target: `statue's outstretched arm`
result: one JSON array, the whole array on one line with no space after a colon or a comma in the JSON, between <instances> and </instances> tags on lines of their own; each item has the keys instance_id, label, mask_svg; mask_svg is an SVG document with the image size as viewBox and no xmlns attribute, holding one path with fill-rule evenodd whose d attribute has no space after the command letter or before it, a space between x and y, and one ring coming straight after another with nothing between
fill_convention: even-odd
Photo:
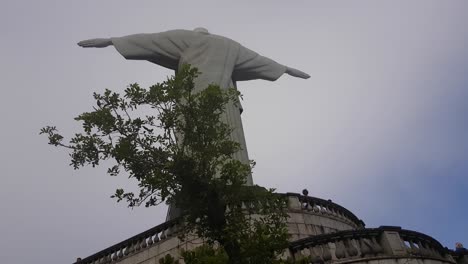
<instances>
[{"instance_id":1,"label":"statue's outstretched arm","mask_svg":"<svg viewBox=\"0 0 468 264\"><path fill-rule=\"evenodd\" d=\"M306 79L310 78L310 75L297 69L289 67L286 67L286 73L292 76L300 78Z\"/></svg>"},{"instance_id":2,"label":"statue's outstretched arm","mask_svg":"<svg viewBox=\"0 0 468 264\"><path fill-rule=\"evenodd\" d=\"M112 40L109 38L97 38L95 39L90 39L81 41L77 43L80 46L84 48L92 48L90 47L98 48L102 48L113 45Z\"/></svg>"}]
</instances>

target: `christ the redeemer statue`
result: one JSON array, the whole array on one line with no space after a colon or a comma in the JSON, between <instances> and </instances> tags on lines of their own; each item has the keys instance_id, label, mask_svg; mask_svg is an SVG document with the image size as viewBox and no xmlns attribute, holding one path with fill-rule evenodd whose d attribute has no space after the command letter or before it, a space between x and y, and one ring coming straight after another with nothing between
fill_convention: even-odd
<instances>
[{"instance_id":1,"label":"christ the redeemer statue","mask_svg":"<svg viewBox=\"0 0 468 264\"><path fill-rule=\"evenodd\" d=\"M160 33L142 34L136 34L122 37L90 39L79 42L79 46L87 48L92 47L101 48L113 45L121 55L127 59L136 60L146 60L156 64L176 71L182 64L188 64L198 69L201 73L195 80L195 92L205 89L210 84L215 84L223 88L236 87L236 82L257 79L274 81L285 73L295 77L307 79L309 75L299 70L282 65L268 58L264 57L232 40L226 37L210 34L205 28L197 28L193 30L172 30ZM226 106L226 111L222 119L233 129L231 140L239 143L242 149L232 157L248 165L249 161L243 129L240 115L242 111L240 104L233 102ZM253 185L252 177L248 176L246 185Z\"/></svg>"}]
</instances>

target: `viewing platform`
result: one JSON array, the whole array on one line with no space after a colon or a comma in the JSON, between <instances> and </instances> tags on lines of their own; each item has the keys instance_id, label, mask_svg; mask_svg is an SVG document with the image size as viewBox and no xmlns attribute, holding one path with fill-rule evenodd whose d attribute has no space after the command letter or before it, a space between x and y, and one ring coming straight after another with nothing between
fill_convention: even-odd
<instances>
[{"instance_id":1,"label":"viewing platform","mask_svg":"<svg viewBox=\"0 0 468 264\"><path fill-rule=\"evenodd\" d=\"M410 263L427 264L468 264L468 256L456 253L445 248L436 240L425 234L390 226L382 226L378 228L365 228L364 222L347 209L329 200L292 193L277 194L283 196L289 201L286 209L289 216L287 222L290 244L281 257L296 260L303 260L307 263L350 263L383 264L406 264ZM74 264L106 264L110 263L131 264L141 264L158 263L159 259L169 254L178 259L182 250L191 250L203 244L203 240L195 236L189 235L182 241L176 236L181 229L181 222L179 217L161 224L83 259L78 259ZM252 207L254 203L243 203L243 207Z\"/></svg>"}]
</instances>

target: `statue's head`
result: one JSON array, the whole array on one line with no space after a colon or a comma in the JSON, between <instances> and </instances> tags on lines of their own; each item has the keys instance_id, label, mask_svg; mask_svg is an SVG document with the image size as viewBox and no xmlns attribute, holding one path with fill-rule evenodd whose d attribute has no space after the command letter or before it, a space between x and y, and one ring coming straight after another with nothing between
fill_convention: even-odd
<instances>
[{"instance_id":1,"label":"statue's head","mask_svg":"<svg viewBox=\"0 0 468 264\"><path fill-rule=\"evenodd\" d=\"M207 35L210 34L208 30L206 28L200 27L195 28L193 31L199 33Z\"/></svg>"}]
</instances>

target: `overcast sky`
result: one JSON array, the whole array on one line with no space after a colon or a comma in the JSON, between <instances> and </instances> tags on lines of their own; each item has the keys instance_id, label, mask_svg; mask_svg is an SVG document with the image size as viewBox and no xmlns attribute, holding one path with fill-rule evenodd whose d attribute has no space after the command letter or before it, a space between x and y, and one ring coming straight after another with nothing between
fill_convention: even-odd
<instances>
[{"instance_id":1,"label":"overcast sky","mask_svg":"<svg viewBox=\"0 0 468 264\"><path fill-rule=\"evenodd\" d=\"M255 183L284 192L299 192L306 187L312 196L330 199L352 211L370 227L394 225L428 234L452 249L456 240L468 244L468 178L468 1L310 1L155 1L92 0L71 1L47 0L37 1L3 0L0 4L0 58L1 85L0 110L2 114L0 134L0 259L2 263L71 263L78 257L85 257L161 223L165 219L166 207L129 209L109 198L117 187L132 186L125 177L108 177L104 168L72 170L66 151L48 146L46 138L37 134L44 125L55 125L66 135L73 135L81 126L72 118L92 107L92 93L107 88L123 91L128 84L137 82L146 87L166 79L172 72L147 62L126 60L111 47L104 49L82 49L75 44L83 39L165 31L171 29L205 27L215 34L227 36L254 50L283 64L303 70L313 76L306 81L285 75L275 82L255 81L239 83L239 89L244 95L244 125L250 158L258 161L253 175Z\"/></svg>"}]
</instances>

